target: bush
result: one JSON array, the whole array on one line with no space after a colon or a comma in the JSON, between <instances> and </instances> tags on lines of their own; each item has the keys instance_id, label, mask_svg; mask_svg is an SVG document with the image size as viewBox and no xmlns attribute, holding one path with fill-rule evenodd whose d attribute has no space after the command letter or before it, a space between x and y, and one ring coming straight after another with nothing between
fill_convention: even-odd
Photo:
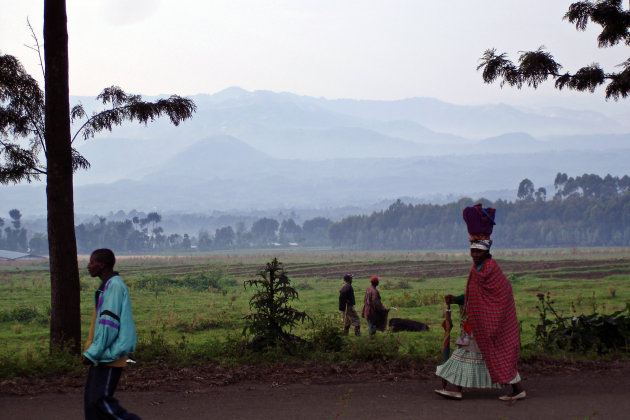
<instances>
[{"instance_id":1,"label":"bush","mask_svg":"<svg viewBox=\"0 0 630 420\"><path fill-rule=\"evenodd\" d=\"M314 288L310 283L304 282L300 282L302 283L297 283L295 287L296 290L311 290Z\"/></svg>"},{"instance_id":2,"label":"bush","mask_svg":"<svg viewBox=\"0 0 630 420\"><path fill-rule=\"evenodd\" d=\"M245 281L244 287L255 287L257 290L249 301L250 310L254 311L245 317L246 325L242 334L248 333L254 336L251 347L257 350L267 350L280 344L290 352L301 339L288 332L298 323L302 323L307 320L313 321L305 312L298 311L290 306L290 302L298 298L298 292L292 287L281 262L274 258L259 273L259 278Z\"/></svg>"},{"instance_id":3,"label":"bush","mask_svg":"<svg viewBox=\"0 0 630 420\"><path fill-rule=\"evenodd\" d=\"M581 314L573 317L561 317L552 306L553 302L548 295L538 294L539 304L536 308L539 310L540 324L536 326L536 341L544 348L558 348L566 351L577 352L583 352L594 351L600 355L611 351L630 352L630 304L624 309L608 315L595 313L588 315ZM554 320L548 319L548 313L553 314Z\"/></svg>"},{"instance_id":4,"label":"bush","mask_svg":"<svg viewBox=\"0 0 630 420\"><path fill-rule=\"evenodd\" d=\"M27 349L19 353L11 353L4 351L0 352L0 378L32 376L42 376L66 373L73 371L78 371L83 368L79 358L73 355L66 349L56 347L50 350L45 346Z\"/></svg>"},{"instance_id":5,"label":"bush","mask_svg":"<svg viewBox=\"0 0 630 420\"><path fill-rule=\"evenodd\" d=\"M393 360L397 358L400 345L399 339L391 334L381 334L372 336L362 337L356 340L352 340L348 345L348 356L351 360L367 362L368 361L380 361L385 362Z\"/></svg>"},{"instance_id":6,"label":"bush","mask_svg":"<svg viewBox=\"0 0 630 420\"><path fill-rule=\"evenodd\" d=\"M405 290L402 295L398 296L393 296L389 299L391 306L400 308L417 307L421 306L421 292L411 293Z\"/></svg>"},{"instance_id":7,"label":"bush","mask_svg":"<svg viewBox=\"0 0 630 420\"><path fill-rule=\"evenodd\" d=\"M412 287L409 282L408 280L399 280L397 283L389 282L384 283L381 287L384 290L396 290L411 289Z\"/></svg>"},{"instance_id":8,"label":"bush","mask_svg":"<svg viewBox=\"0 0 630 420\"><path fill-rule=\"evenodd\" d=\"M209 272L200 272L197 276L193 276L189 273L180 281L182 286L190 288L192 290L200 291L209 290L223 290L227 287L235 286L237 282L233 279L227 279L223 277L223 272L220 270L216 270Z\"/></svg>"},{"instance_id":9,"label":"bush","mask_svg":"<svg viewBox=\"0 0 630 420\"><path fill-rule=\"evenodd\" d=\"M38 308L34 307L18 306L11 310L0 311L0 322L7 322L12 321L23 322L27 322L35 320L42 322L47 322L49 315L49 307L48 310L48 314L44 314L40 312Z\"/></svg>"},{"instance_id":10,"label":"bush","mask_svg":"<svg viewBox=\"0 0 630 420\"><path fill-rule=\"evenodd\" d=\"M428 293L424 293L424 294L419 291L415 292L404 291L401 296L393 296L389 299L391 306L403 308L408 307L418 307L432 305L442 302L442 298L438 292Z\"/></svg>"},{"instance_id":11,"label":"bush","mask_svg":"<svg viewBox=\"0 0 630 420\"><path fill-rule=\"evenodd\" d=\"M229 314L225 312L222 312L217 315L219 319L210 319L196 315L193 316L192 320L183 320L176 323L175 327L181 332L190 333L210 330L215 329L232 329L236 327L236 323Z\"/></svg>"},{"instance_id":12,"label":"bush","mask_svg":"<svg viewBox=\"0 0 630 420\"><path fill-rule=\"evenodd\" d=\"M317 318L320 320L315 323L313 332L311 333L310 340L312 343L315 350L326 353L331 352L338 352L342 350L344 346L344 342L340 327L339 320L331 316L324 316L326 317Z\"/></svg>"},{"instance_id":13,"label":"bush","mask_svg":"<svg viewBox=\"0 0 630 420\"><path fill-rule=\"evenodd\" d=\"M225 278L222 270L214 270L207 272L200 272L196 274L187 273L183 278L171 278L163 275L151 276L143 276L138 279L128 280L127 282L130 288L134 289L155 291L157 293L169 286L176 287L182 287L190 289L194 291L225 291L227 288L236 286L236 280Z\"/></svg>"}]
</instances>

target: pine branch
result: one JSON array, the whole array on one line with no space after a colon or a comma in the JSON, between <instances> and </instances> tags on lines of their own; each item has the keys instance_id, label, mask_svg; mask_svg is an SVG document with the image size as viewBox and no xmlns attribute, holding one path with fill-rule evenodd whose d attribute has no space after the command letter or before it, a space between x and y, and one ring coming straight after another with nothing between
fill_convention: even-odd
<instances>
[{"instance_id":1,"label":"pine branch","mask_svg":"<svg viewBox=\"0 0 630 420\"><path fill-rule=\"evenodd\" d=\"M155 102L149 102L143 101L140 95L128 95L118 87L113 86L104 90L96 97L106 104L111 104L112 108L102 111L91 116L79 129L72 138L72 143L82 130L84 139L88 139L103 130L112 131L113 127L120 125L125 122L131 122L135 121L146 124L162 116L168 116L172 124L177 126L183 121L191 117L196 110L196 106L192 100L173 95L167 99L161 99ZM83 107L74 107L72 111L73 119L85 115Z\"/></svg>"},{"instance_id":2,"label":"pine branch","mask_svg":"<svg viewBox=\"0 0 630 420\"><path fill-rule=\"evenodd\" d=\"M483 82L489 84L499 80L502 88L506 83L521 90L523 83L535 89L543 82L550 78L555 80L555 88L561 90L565 88L573 90L594 92L597 87L609 82L606 88L606 99L617 99L630 97L630 59L620 65L624 70L617 73L607 73L596 63L580 68L575 74L568 73L560 74L561 65L541 46L537 51L521 52L518 67L508 59L505 53L497 54L496 49L486 50L481 58L477 70L483 70L482 74ZM622 0L598 0L596 1L579 1L570 5L564 19L575 25L577 30L584 31L591 20L601 26L602 30L598 37L599 47L611 47L623 41L630 46L630 12L623 9Z\"/></svg>"},{"instance_id":3,"label":"pine branch","mask_svg":"<svg viewBox=\"0 0 630 420\"><path fill-rule=\"evenodd\" d=\"M25 149L15 144L0 142L2 146L2 152L5 156L4 159L6 162L5 166L0 166L0 184L19 183L22 179L30 183L31 181L39 178L39 174L31 172L37 169L38 162L38 158L31 150Z\"/></svg>"}]
</instances>

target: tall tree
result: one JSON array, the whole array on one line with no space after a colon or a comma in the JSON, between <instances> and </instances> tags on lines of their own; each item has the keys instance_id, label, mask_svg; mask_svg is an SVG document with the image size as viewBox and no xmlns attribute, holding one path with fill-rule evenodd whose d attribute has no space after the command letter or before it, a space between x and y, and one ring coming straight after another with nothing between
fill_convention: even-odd
<instances>
[{"instance_id":1,"label":"tall tree","mask_svg":"<svg viewBox=\"0 0 630 420\"><path fill-rule=\"evenodd\" d=\"M6 236L5 245L7 249L22 252L26 252L28 247L26 233L26 229L21 226L21 212L17 209L12 209L9 213L12 227L5 228ZM0 226L2 226L1 222Z\"/></svg>"},{"instance_id":2,"label":"tall tree","mask_svg":"<svg viewBox=\"0 0 630 420\"><path fill-rule=\"evenodd\" d=\"M527 178L524 178L520 183L518 189L517 195L518 199L530 201L533 200L535 189L533 182Z\"/></svg>"},{"instance_id":3,"label":"tall tree","mask_svg":"<svg viewBox=\"0 0 630 420\"><path fill-rule=\"evenodd\" d=\"M555 80L555 87L560 90L564 88L580 91L594 91L597 87L606 83L606 99L627 98L630 93L630 58L618 65L622 71L606 73L597 62L583 67L574 73L561 73L562 65L555 60L552 54L540 47L535 51L522 52L517 65L510 61L505 53L497 54L496 48L486 50L477 69L483 69L482 77L485 83L492 83L499 79L501 86L507 84L520 89L524 85L535 88L550 77ZM621 0L589 0L572 3L563 18L575 25L577 30L585 30L589 20L601 26L602 30L598 37L598 46L602 48L615 46L621 42L630 47L630 12L623 9Z\"/></svg>"},{"instance_id":4,"label":"tall tree","mask_svg":"<svg viewBox=\"0 0 630 420\"><path fill-rule=\"evenodd\" d=\"M139 95L129 95L116 86L105 89L97 98L108 108L89 117L80 105L70 110L69 102L67 17L65 0L44 0L44 68L45 90L43 94L34 78L26 73L17 59L7 55L0 55L0 158L0 183L15 183L25 180L29 182L45 174L46 184L51 285L51 307L50 340L53 346L68 346L78 354L80 347L80 291L73 209L73 172L80 168L88 168L89 164L72 146L73 140L80 134L86 139L103 130L108 130L127 121L147 122L166 114L174 125L192 116L196 105L190 100L176 96L154 102L144 102ZM85 122L71 138L70 117L74 119L86 118ZM27 146L20 143L21 138L30 138ZM39 161L43 153L45 164Z\"/></svg>"},{"instance_id":5,"label":"tall tree","mask_svg":"<svg viewBox=\"0 0 630 420\"><path fill-rule=\"evenodd\" d=\"M231 226L225 226L227 227L217 228L215 232L214 243L214 247L223 249L230 248L233 246L236 236L234 231Z\"/></svg>"},{"instance_id":6,"label":"tall tree","mask_svg":"<svg viewBox=\"0 0 630 420\"><path fill-rule=\"evenodd\" d=\"M259 244L264 245L268 245L272 242L276 241L279 224L277 220L270 218L264 217L256 220L253 224L251 228L251 232L259 243Z\"/></svg>"},{"instance_id":7,"label":"tall tree","mask_svg":"<svg viewBox=\"0 0 630 420\"><path fill-rule=\"evenodd\" d=\"M51 282L51 305L50 338L51 346L60 346L69 345L74 352L79 352L81 335L80 326L80 290L76 243L74 226L73 191L73 170L70 126L68 41L66 6L65 0L44 0L44 60L46 68L45 75L45 100L44 111L45 133L47 212Z\"/></svg>"},{"instance_id":8,"label":"tall tree","mask_svg":"<svg viewBox=\"0 0 630 420\"><path fill-rule=\"evenodd\" d=\"M293 218L289 218L282 221L279 232L280 238L280 242L286 243L299 241L302 230L300 226L296 224Z\"/></svg>"}]
</instances>

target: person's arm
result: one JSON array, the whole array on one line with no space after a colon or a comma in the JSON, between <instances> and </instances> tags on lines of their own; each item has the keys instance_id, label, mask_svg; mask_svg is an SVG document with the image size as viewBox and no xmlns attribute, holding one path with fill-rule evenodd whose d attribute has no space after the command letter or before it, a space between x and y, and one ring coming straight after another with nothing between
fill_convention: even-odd
<instances>
[{"instance_id":1,"label":"person's arm","mask_svg":"<svg viewBox=\"0 0 630 420\"><path fill-rule=\"evenodd\" d=\"M381 296L380 298L380 294L377 289L376 293L375 306L378 311L383 312L387 311L387 310L382 303Z\"/></svg>"},{"instance_id":2,"label":"person's arm","mask_svg":"<svg viewBox=\"0 0 630 420\"><path fill-rule=\"evenodd\" d=\"M341 288L340 295L340 303L345 307L346 304L350 302L350 296L349 298L350 291L346 284Z\"/></svg>"},{"instance_id":3,"label":"person's arm","mask_svg":"<svg viewBox=\"0 0 630 420\"><path fill-rule=\"evenodd\" d=\"M449 294L445 296L445 301L447 304L451 304L464 305L465 301L465 294L460 295L458 296L454 296Z\"/></svg>"},{"instance_id":4,"label":"person's arm","mask_svg":"<svg viewBox=\"0 0 630 420\"><path fill-rule=\"evenodd\" d=\"M98 363L104 353L112 344L118 336L120 328L120 319L125 289L116 282L111 282L106 290L103 294L103 302L96 315L96 322L93 342L85 352L84 355L94 363Z\"/></svg>"}]
</instances>

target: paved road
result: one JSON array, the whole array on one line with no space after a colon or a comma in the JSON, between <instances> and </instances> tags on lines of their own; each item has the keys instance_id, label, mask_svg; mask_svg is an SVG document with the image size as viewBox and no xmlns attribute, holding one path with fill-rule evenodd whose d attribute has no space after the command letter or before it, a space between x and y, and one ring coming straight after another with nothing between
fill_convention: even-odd
<instances>
[{"instance_id":1,"label":"paved road","mask_svg":"<svg viewBox=\"0 0 630 420\"><path fill-rule=\"evenodd\" d=\"M630 369L618 371L576 373L570 376L535 376L523 381L529 398L511 404L502 402L496 398L502 393L497 390L472 390L465 392L463 402L443 399L432 392L438 381L411 381L313 385L299 384L282 385L272 384L240 384L210 388L204 392L120 392L118 396L123 406L147 419L333 419L404 419L471 420L482 419L505 420L559 419L566 420L630 420ZM0 419L82 419L82 400L81 389L66 393L46 394L31 396L16 396L0 395ZM339 418L339 401L351 388L350 399Z\"/></svg>"}]
</instances>

